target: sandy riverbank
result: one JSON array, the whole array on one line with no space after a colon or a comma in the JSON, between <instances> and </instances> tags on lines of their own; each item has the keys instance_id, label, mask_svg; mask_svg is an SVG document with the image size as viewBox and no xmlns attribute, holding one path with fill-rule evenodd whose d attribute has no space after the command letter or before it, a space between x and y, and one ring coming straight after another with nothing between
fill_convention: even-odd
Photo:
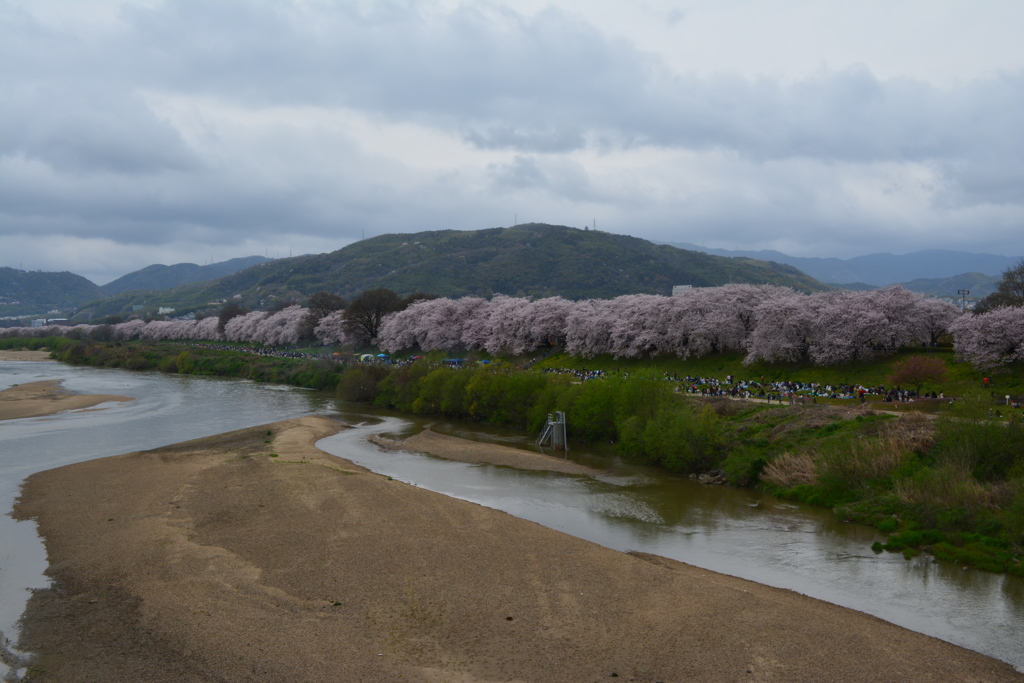
<instances>
[{"instance_id":1,"label":"sandy riverbank","mask_svg":"<svg viewBox=\"0 0 1024 683\"><path fill-rule=\"evenodd\" d=\"M14 386L0 392L0 421L20 418L46 416L70 410L79 410L93 407L102 403L134 401L134 397L100 394L88 395L74 394L62 388L59 380L47 380L28 383Z\"/></svg>"},{"instance_id":2,"label":"sandy riverbank","mask_svg":"<svg viewBox=\"0 0 1024 683\"><path fill-rule=\"evenodd\" d=\"M49 351L41 350L0 350L0 360L9 361L52 361Z\"/></svg>"},{"instance_id":3,"label":"sandy riverbank","mask_svg":"<svg viewBox=\"0 0 1024 683\"><path fill-rule=\"evenodd\" d=\"M33 681L597 681L1022 681L1009 665L828 603L655 557L616 552L496 511L387 479L317 450L313 444L340 426L324 418L304 418L159 449L76 464L31 476L14 511L18 518L37 518L47 549L54 588L34 593L23 621L23 647L40 653Z\"/></svg>"},{"instance_id":4,"label":"sandy riverbank","mask_svg":"<svg viewBox=\"0 0 1024 683\"><path fill-rule=\"evenodd\" d=\"M601 473L600 471L553 455L548 455L505 446L487 444L440 434L428 429L406 439L397 441L380 437L371 437L371 441L384 448L424 453L448 459L471 463L484 463L521 469L594 476Z\"/></svg>"}]
</instances>

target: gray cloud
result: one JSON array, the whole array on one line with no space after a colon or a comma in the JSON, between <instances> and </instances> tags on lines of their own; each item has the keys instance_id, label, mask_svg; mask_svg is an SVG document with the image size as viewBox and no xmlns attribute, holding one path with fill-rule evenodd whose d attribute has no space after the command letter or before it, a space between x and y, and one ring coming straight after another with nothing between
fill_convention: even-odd
<instances>
[{"instance_id":1,"label":"gray cloud","mask_svg":"<svg viewBox=\"0 0 1024 683\"><path fill-rule=\"evenodd\" d=\"M497 125L483 131L474 130L468 131L462 136L466 141L480 148L487 149L512 149L522 151L552 153L573 151L584 148L587 143L579 130L560 130L523 132L515 129L508 125Z\"/></svg>"},{"instance_id":2,"label":"gray cloud","mask_svg":"<svg viewBox=\"0 0 1024 683\"><path fill-rule=\"evenodd\" d=\"M233 98L253 105L340 104L370 110L396 120L419 120L464 131L464 138L485 149L557 152L583 148L589 135L624 145L663 145L694 149L729 149L757 160L802 157L860 162L956 158L974 151L1017 153L1021 140L1013 113L1024 109L1024 73L1002 74L946 91L907 79L880 82L865 68L851 68L790 85L725 76L709 80L670 72L655 58L550 9L529 20L508 11L467 7L439 19L419 13L415 6L371 5L369 11L350 3L320 6L225 1L214 3L175 2L124 9L125 30L85 46L41 30L7 26L3 32L32 36L11 47L27 61L50 49L56 52L29 71L35 78L65 86L72 77L101 78L122 93L95 93L95 99L112 104L110 115L120 121L131 112L131 90L144 87ZM49 92L44 99L77 108L80 101ZM93 126L103 131L103 119L93 118Z\"/></svg>"},{"instance_id":3,"label":"gray cloud","mask_svg":"<svg viewBox=\"0 0 1024 683\"><path fill-rule=\"evenodd\" d=\"M521 188L547 186L548 180L537 164L536 159L517 155L513 162L508 164L495 164L488 167L494 185L498 188Z\"/></svg>"},{"instance_id":4,"label":"gray cloud","mask_svg":"<svg viewBox=\"0 0 1024 683\"><path fill-rule=\"evenodd\" d=\"M853 251L857 235L918 235L912 227L930 221L944 236L986 220L990 244L1009 245L1024 222L1024 137L1018 115L1024 108L1024 72L1008 70L945 88L909 78L878 79L865 65L822 70L814 77L793 81L725 74L704 77L673 70L643 46L612 37L554 7L529 16L499 6L470 4L448 11L422 3L174 2L122 6L116 22L57 28L32 16L32 5L0 4L0 217L0 233L89 235L153 246L172 239L229 243L286 230L321 237L448 227L476 228L492 225L496 213L537 212L529 219L581 224L600 211L626 232L664 238L684 224L713 238L755 239L768 233L798 242L828 226ZM408 124L462 141L482 157L440 172L367 150L356 134L260 121L231 130L199 110L186 127L148 100L153 95L219 104L255 114L272 108L341 108L385 125ZM878 201L851 199L851 190L871 194L885 172L897 175ZM668 23L686 24L686 12L672 12Z\"/></svg>"}]
</instances>

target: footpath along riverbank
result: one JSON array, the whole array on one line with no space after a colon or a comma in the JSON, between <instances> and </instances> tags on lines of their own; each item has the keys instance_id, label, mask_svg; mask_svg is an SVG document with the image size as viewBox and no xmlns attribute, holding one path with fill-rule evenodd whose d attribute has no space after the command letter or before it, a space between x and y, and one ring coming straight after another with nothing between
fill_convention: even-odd
<instances>
[{"instance_id":1,"label":"footpath along riverbank","mask_svg":"<svg viewBox=\"0 0 1024 683\"><path fill-rule=\"evenodd\" d=\"M617 552L496 511L394 481L316 449L315 442L343 427L327 418L308 417L230 433L155 450L89 461L31 475L25 485L14 515L36 519L47 548L53 587L34 593L23 621L22 646L38 654L33 680L189 681L254 680L572 681L611 678L642 681L700 680L705 681L1024 681L1010 665L832 604L645 554ZM445 438L431 438L431 452L444 458Z\"/></svg>"}]
</instances>

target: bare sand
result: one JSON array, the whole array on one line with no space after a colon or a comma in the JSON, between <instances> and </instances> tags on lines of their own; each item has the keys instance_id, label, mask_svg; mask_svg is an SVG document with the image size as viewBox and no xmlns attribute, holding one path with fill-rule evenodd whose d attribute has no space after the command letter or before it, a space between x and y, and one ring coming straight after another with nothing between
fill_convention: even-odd
<instances>
[{"instance_id":1,"label":"bare sand","mask_svg":"<svg viewBox=\"0 0 1024 683\"><path fill-rule=\"evenodd\" d=\"M556 456L543 454L510 447L482 443L437 433L427 429L405 440L392 440L381 437L370 437L373 443L388 449L413 451L453 460L471 463L485 463L522 469L594 476L601 473L601 471Z\"/></svg>"},{"instance_id":2,"label":"bare sand","mask_svg":"<svg viewBox=\"0 0 1024 683\"><path fill-rule=\"evenodd\" d=\"M60 380L48 380L16 385L0 392L0 421L20 418L46 416L70 410L86 409L106 402L126 402L135 400L133 397L101 394L84 395L71 393L60 386Z\"/></svg>"},{"instance_id":3,"label":"bare sand","mask_svg":"<svg viewBox=\"0 0 1024 683\"><path fill-rule=\"evenodd\" d=\"M49 351L41 350L0 350L0 360L11 361L52 361Z\"/></svg>"},{"instance_id":4,"label":"bare sand","mask_svg":"<svg viewBox=\"0 0 1024 683\"><path fill-rule=\"evenodd\" d=\"M500 512L387 479L315 449L314 442L341 427L326 418L308 417L153 450L80 463L30 476L14 511L19 519L36 518L47 549L52 588L34 592L23 620L21 647L39 654L31 673L37 681L601 681L1023 681L1009 665L866 615L806 597L652 556L613 551Z\"/></svg>"}]
</instances>

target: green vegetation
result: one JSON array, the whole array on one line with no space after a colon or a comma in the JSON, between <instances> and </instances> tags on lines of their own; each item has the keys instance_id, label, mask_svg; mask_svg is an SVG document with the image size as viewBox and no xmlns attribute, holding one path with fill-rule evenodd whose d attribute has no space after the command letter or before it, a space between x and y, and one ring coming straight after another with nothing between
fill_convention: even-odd
<instances>
[{"instance_id":1,"label":"green vegetation","mask_svg":"<svg viewBox=\"0 0 1024 683\"><path fill-rule=\"evenodd\" d=\"M782 498L832 508L841 518L871 525L892 536L876 548L911 555L926 549L936 557L989 570L1024 575L1024 427L1019 410L1001 408L979 390L982 378L955 364L949 370L966 394L953 405L936 403L947 408L937 418L904 403L903 414L873 410L883 403L861 406L855 400L821 399L817 404L781 405L686 395L673 390L679 384L665 377L693 375L723 379L726 374L752 377L736 358L723 356L684 362L673 359L621 363L607 358L572 363L587 370L606 369L613 373L601 380L575 381L573 375L472 367L458 370L419 363L390 371L382 366L355 366L344 371L338 384L339 397L405 411L511 425L537 433L549 413L560 409L570 416L570 439L589 444L612 444L622 456L681 474L722 470L733 485L759 487ZM892 371L890 358L885 363L861 364L844 370L833 368L757 368L767 379L852 384L862 375L880 382ZM999 376L1002 386L1022 387L1021 367ZM571 360L555 356L538 364L562 368Z\"/></svg>"},{"instance_id":2,"label":"green vegetation","mask_svg":"<svg viewBox=\"0 0 1024 683\"><path fill-rule=\"evenodd\" d=\"M68 341L65 337L52 336L51 337L35 338L0 338L0 350L47 350L55 348L59 343Z\"/></svg>"},{"instance_id":3,"label":"green vegetation","mask_svg":"<svg viewBox=\"0 0 1024 683\"><path fill-rule=\"evenodd\" d=\"M55 359L75 365L90 365L96 367L119 367L130 370L158 370L162 372L206 376L234 377L332 391L338 384L340 366L328 360L297 359L263 356L193 345L183 351L181 344L140 341L101 343L52 337L39 339L0 339L0 348L50 348Z\"/></svg>"},{"instance_id":4,"label":"green vegetation","mask_svg":"<svg viewBox=\"0 0 1024 683\"><path fill-rule=\"evenodd\" d=\"M650 360L575 359L554 353L526 371L513 370L510 363L477 364L480 354L471 354L467 367L458 370L443 366L441 353L429 353L426 360L399 367L274 358L172 343L135 342L91 343L60 338L0 341L0 348L50 348L57 358L71 363L237 377L335 390L342 400L369 402L405 412L491 422L538 433L550 411L566 411L571 440L613 448L624 457L684 474L721 470L732 485L757 487L783 498L831 508L843 519L871 525L890 536L874 549L913 555L924 549L938 558L988 570L1024 575L1024 426L1020 410L999 405L992 397L1024 395L1024 367L1012 366L989 378L995 390L985 388L982 374L954 360L949 349L917 349L873 363L827 368L805 365L743 366L741 354L723 354L684 361L670 357ZM693 376L832 384L884 384L901 360L923 354L943 361L948 379L943 388L959 400L904 404L899 412L877 410L888 406L876 400L863 407L856 400L819 398L816 404L779 405L690 395L675 390L685 383L665 379ZM580 382L568 369L606 370L605 378ZM929 404L936 414L911 409Z\"/></svg>"},{"instance_id":5,"label":"green vegetation","mask_svg":"<svg viewBox=\"0 0 1024 683\"><path fill-rule=\"evenodd\" d=\"M605 298L634 293L669 294L674 285L714 286L728 283L777 284L807 292L824 290L828 287L788 265L746 258L728 258L656 244L629 236L561 226L527 224L513 227L470 231L449 230L383 235L353 243L335 252L291 258L260 264L211 282L177 287L172 290L124 293L90 306L85 314L95 317L130 311L133 305L173 307L178 313L206 309L240 294L239 304L251 309L266 309L281 301L300 301L323 289L349 299L369 289L387 288L406 296L418 291L453 297L469 295L549 296L560 295L570 299Z\"/></svg>"},{"instance_id":6,"label":"green vegetation","mask_svg":"<svg viewBox=\"0 0 1024 683\"><path fill-rule=\"evenodd\" d=\"M938 347L914 347L882 358L836 366L816 366L808 362L743 365L745 354L739 351L714 354L683 361L675 357L624 359L601 356L589 359L573 357L560 353L552 354L533 367L602 371L612 374L626 374L658 378L665 376L697 376L724 379L728 374L740 379L763 381L791 381L824 385L860 384L867 387L888 386L896 364L909 357L924 355L944 361L946 382L933 387L949 396L962 396L984 389L996 400L1006 395L1024 396L1024 367L1010 366L992 374L974 369L970 364L957 362L952 348L947 345ZM868 402L876 401L874 408L885 409L879 398L868 396ZM846 405L848 401L831 401L839 405ZM985 377L991 378L988 386L984 382Z\"/></svg>"},{"instance_id":7,"label":"green vegetation","mask_svg":"<svg viewBox=\"0 0 1024 683\"><path fill-rule=\"evenodd\" d=\"M68 272L42 272L24 271L0 266L0 316L44 315L53 310L69 311L91 300L105 296L104 290L85 278Z\"/></svg>"},{"instance_id":8,"label":"green vegetation","mask_svg":"<svg viewBox=\"0 0 1024 683\"><path fill-rule=\"evenodd\" d=\"M127 274L101 287L107 295L114 295L129 291L167 289L187 284L212 280L231 274L248 267L271 260L261 256L248 256L206 265L199 265L191 263L181 263L169 266L161 264L155 264Z\"/></svg>"}]
</instances>

